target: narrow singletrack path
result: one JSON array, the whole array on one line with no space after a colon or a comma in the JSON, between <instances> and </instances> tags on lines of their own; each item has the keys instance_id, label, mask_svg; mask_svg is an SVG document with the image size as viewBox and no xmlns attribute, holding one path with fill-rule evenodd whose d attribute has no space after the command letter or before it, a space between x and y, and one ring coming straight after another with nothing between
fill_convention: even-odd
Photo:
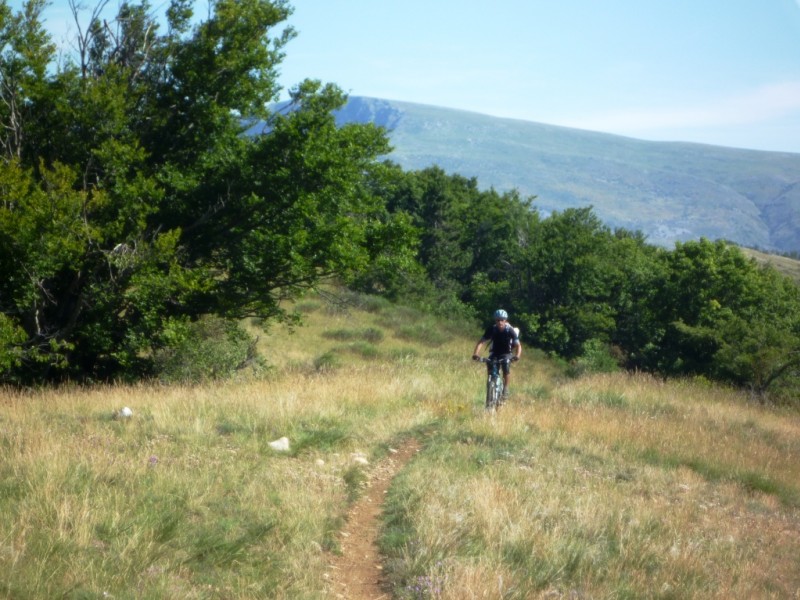
<instances>
[{"instance_id":1,"label":"narrow singletrack path","mask_svg":"<svg viewBox=\"0 0 800 600\"><path fill-rule=\"evenodd\" d=\"M344 529L340 532L341 554L331 556L329 575L331 585L332 597L350 600L387 600L392 597L388 590L377 543L380 526L379 518L382 511L386 493L394 477L410 460L419 451L420 445L417 440L410 439L371 470L364 495L351 507Z\"/></svg>"}]
</instances>

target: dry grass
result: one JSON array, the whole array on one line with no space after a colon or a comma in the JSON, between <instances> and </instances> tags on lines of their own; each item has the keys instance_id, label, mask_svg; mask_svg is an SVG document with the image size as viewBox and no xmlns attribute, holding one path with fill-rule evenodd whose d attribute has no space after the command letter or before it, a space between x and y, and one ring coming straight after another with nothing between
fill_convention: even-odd
<instances>
[{"instance_id":1,"label":"dry grass","mask_svg":"<svg viewBox=\"0 0 800 600\"><path fill-rule=\"evenodd\" d=\"M398 585L411 598L764 598L795 598L800 591L800 421L795 414L782 414L747 404L738 394L682 382L665 383L642 376L613 375L557 383L544 402L523 394L496 418L443 424L437 440L401 479L392 501L409 513L391 524L385 539L387 551L402 556L395 569ZM437 590L419 591L419 581L433 581Z\"/></svg>"},{"instance_id":2,"label":"dry grass","mask_svg":"<svg viewBox=\"0 0 800 600\"><path fill-rule=\"evenodd\" d=\"M468 359L475 340L411 312L378 304L364 304L359 312L313 300L305 303L306 326L288 335L280 328L261 335L262 350L275 367L267 379L197 387L126 386L0 394L0 598L327 598L326 557L338 548L337 533L369 467L352 460L357 452L375 460L406 436L417 435L425 447L398 477L390 491L382 543L397 598L797 598L800 587L800 416L752 405L737 393L688 382L663 382L643 376L611 375L565 380L556 366L529 350L513 371L511 404L492 419L482 411L483 369ZM274 452L267 443L285 434L293 444L289 453ZM123 405L134 409L130 420L111 417Z\"/></svg>"},{"instance_id":3,"label":"dry grass","mask_svg":"<svg viewBox=\"0 0 800 600\"><path fill-rule=\"evenodd\" d=\"M796 282L800 283L800 260L773 254L766 253L751 249L742 247L741 249L744 254L755 259L760 265L768 265L774 268L779 272L792 279Z\"/></svg>"},{"instance_id":4,"label":"dry grass","mask_svg":"<svg viewBox=\"0 0 800 600\"><path fill-rule=\"evenodd\" d=\"M377 456L406 432L431 417L403 399L407 387L391 368L367 370L356 366L333 373L279 376L270 381L198 388L163 387L107 388L26 395L4 394L0 415L0 597L19 598L81 597L234 598L322 596L321 575L326 565L325 552L336 548L336 534L350 498L356 493L364 467L352 461L354 453ZM293 446L288 456L269 449L268 442L287 434ZM113 420L112 413L124 405L135 411L129 420Z\"/></svg>"}]
</instances>

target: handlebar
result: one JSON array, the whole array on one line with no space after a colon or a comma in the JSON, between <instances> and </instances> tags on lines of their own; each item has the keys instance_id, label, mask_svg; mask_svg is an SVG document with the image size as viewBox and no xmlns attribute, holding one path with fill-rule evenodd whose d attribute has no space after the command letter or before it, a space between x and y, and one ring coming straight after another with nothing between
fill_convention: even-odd
<instances>
[{"instance_id":1,"label":"handlebar","mask_svg":"<svg viewBox=\"0 0 800 600\"><path fill-rule=\"evenodd\" d=\"M514 356L510 358L497 359L495 358L473 357L473 360L476 360L477 362L489 364L493 363L514 362L519 358Z\"/></svg>"}]
</instances>

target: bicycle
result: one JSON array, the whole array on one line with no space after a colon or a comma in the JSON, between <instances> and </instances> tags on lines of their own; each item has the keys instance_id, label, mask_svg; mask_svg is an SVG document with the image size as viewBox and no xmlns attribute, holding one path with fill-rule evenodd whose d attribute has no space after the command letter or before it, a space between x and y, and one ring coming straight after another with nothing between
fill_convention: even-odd
<instances>
[{"instance_id":1,"label":"bicycle","mask_svg":"<svg viewBox=\"0 0 800 600\"><path fill-rule=\"evenodd\" d=\"M478 361L489 365L488 372L486 392L485 411L495 413L503 403L504 384L501 367L502 364L510 362L510 359L505 358L501 359L480 357Z\"/></svg>"}]
</instances>

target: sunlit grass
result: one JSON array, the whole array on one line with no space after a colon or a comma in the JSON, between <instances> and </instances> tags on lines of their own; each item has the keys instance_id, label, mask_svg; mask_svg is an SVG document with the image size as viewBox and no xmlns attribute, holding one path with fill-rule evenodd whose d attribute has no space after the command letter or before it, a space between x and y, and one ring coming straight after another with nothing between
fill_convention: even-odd
<instances>
[{"instance_id":1,"label":"sunlit grass","mask_svg":"<svg viewBox=\"0 0 800 600\"><path fill-rule=\"evenodd\" d=\"M322 594L321 575L326 565L325 553L337 550L337 532L359 479L354 473L367 467L352 463L352 454L360 451L376 459L401 436L430 419L430 412L403 399L406 389L401 374L389 367L370 369L354 366L334 373L278 376L268 381L191 388L171 387L107 388L24 395L6 394L0 416L0 595L13 598L48 598L62 595L177 598L206 597L306 597ZM292 442L289 453L273 452L268 443L285 434ZM112 414L123 405L133 408L131 419L113 419Z\"/></svg>"},{"instance_id":2,"label":"sunlit grass","mask_svg":"<svg viewBox=\"0 0 800 600\"><path fill-rule=\"evenodd\" d=\"M484 368L468 359L478 332L451 328L408 310L358 296L348 305L322 297L303 302L304 327L260 331L260 348L272 367L265 378L202 386L117 386L0 393L0 598L331 598L327 576L330 555L339 551L339 529L370 468L352 459L365 454L372 464L411 435L424 447L395 480L389 492L381 544L397 598L795 598L800 588L800 416L751 404L744 395L692 381L665 382L642 375L596 375L570 381L556 363L529 349L513 370L509 405L492 417L483 412ZM276 452L268 443L285 435L290 441L289 452ZM130 419L114 417L123 405L134 410Z\"/></svg>"},{"instance_id":3,"label":"sunlit grass","mask_svg":"<svg viewBox=\"0 0 800 600\"><path fill-rule=\"evenodd\" d=\"M748 404L741 395L688 382L666 383L646 377L621 374L554 383L545 400L524 394L496 417L444 422L420 458L399 478L391 496L391 512L385 528L384 547L396 560L393 573L398 589L405 589L408 597L464 598L641 597L708 598L794 597L800 587L800 529L798 497L800 482L800 421L795 414L782 414ZM535 389L521 365L515 374L524 389ZM442 591L418 593L420 581L434 581Z\"/></svg>"}]
</instances>

